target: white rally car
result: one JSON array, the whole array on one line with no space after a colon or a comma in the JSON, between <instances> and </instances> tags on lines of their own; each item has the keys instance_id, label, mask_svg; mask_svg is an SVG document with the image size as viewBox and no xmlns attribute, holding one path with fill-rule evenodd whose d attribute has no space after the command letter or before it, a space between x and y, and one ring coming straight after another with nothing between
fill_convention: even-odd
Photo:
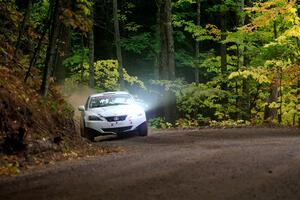
<instances>
[{"instance_id":1,"label":"white rally car","mask_svg":"<svg viewBox=\"0 0 300 200\"><path fill-rule=\"evenodd\" d=\"M136 131L139 136L147 136L148 132L145 112L143 108L136 102L132 95L126 92L106 92L89 96L86 102L85 106L79 106L79 110L81 111L81 136L89 138L93 140L94 136L111 134L123 135L130 132Z\"/></svg>"}]
</instances>

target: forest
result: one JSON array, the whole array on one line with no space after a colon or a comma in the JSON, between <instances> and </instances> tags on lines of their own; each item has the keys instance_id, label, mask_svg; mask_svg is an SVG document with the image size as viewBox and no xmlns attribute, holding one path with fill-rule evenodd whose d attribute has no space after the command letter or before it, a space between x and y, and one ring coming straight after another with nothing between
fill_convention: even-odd
<instances>
[{"instance_id":1,"label":"forest","mask_svg":"<svg viewBox=\"0 0 300 200\"><path fill-rule=\"evenodd\" d=\"M136 0L0 0L0 66L2 75L8 72L16 77L23 85L27 85L37 92L43 101L55 100L51 86L65 94L70 94L74 90L83 86L92 88L99 92L126 90L143 100L149 109L149 125L157 128L241 125L260 125L265 124L289 126L300 126L300 10L299 1L295 0L151 0L144 1ZM6 84L5 80L1 80L1 85ZM56 103L52 110L57 111Z\"/></svg>"}]
</instances>

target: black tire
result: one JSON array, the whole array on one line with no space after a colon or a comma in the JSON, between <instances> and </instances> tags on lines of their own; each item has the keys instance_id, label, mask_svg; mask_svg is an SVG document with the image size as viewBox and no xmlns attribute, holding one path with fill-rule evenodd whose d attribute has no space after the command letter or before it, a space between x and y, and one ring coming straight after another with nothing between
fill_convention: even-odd
<instances>
[{"instance_id":1,"label":"black tire","mask_svg":"<svg viewBox=\"0 0 300 200\"><path fill-rule=\"evenodd\" d=\"M94 138L96 135L95 131L94 131L90 129L85 127L85 124L83 120L80 126L80 133L81 137L87 138L88 139L93 142L95 141Z\"/></svg>"},{"instance_id":2,"label":"black tire","mask_svg":"<svg viewBox=\"0 0 300 200\"><path fill-rule=\"evenodd\" d=\"M81 120L80 127L80 133L81 137L87 137L87 131L85 127L85 123L84 120Z\"/></svg>"},{"instance_id":3,"label":"black tire","mask_svg":"<svg viewBox=\"0 0 300 200\"><path fill-rule=\"evenodd\" d=\"M138 129L138 135L143 137L148 135L148 129L147 122L145 122L141 124Z\"/></svg>"},{"instance_id":4,"label":"black tire","mask_svg":"<svg viewBox=\"0 0 300 200\"><path fill-rule=\"evenodd\" d=\"M85 137L91 141L91 142L95 142L95 138L98 134L98 132L92 129L86 128L84 128Z\"/></svg>"},{"instance_id":5,"label":"black tire","mask_svg":"<svg viewBox=\"0 0 300 200\"><path fill-rule=\"evenodd\" d=\"M94 139L96 135L95 132L88 129L86 129L86 133L87 137L91 142L95 142L95 139Z\"/></svg>"}]
</instances>

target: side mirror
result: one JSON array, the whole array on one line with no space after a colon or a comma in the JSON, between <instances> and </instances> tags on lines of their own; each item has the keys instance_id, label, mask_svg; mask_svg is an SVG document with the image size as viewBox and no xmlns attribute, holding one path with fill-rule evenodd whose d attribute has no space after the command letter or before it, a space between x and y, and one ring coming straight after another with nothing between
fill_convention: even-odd
<instances>
[{"instance_id":1,"label":"side mirror","mask_svg":"<svg viewBox=\"0 0 300 200\"><path fill-rule=\"evenodd\" d=\"M85 107L82 105L83 106L79 106L78 109L80 111L85 111Z\"/></svg>"}]
</instances>

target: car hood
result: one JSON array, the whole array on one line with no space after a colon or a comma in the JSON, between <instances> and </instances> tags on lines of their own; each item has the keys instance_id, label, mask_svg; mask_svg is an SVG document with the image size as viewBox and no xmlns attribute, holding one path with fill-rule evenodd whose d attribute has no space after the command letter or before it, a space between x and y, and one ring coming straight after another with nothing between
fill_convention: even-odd
<instances>
[{"instance_id":1,"label":"car hood","mask_svg":"<svg viewBox=\"0 0 300 200\"><path fill-rule=\"evenodd\" d=\"M128 115L137 113L142 112L144 112L142 108L140 106L136 105L118 105L114 106L110 106L104 107L94 108L90 110L91 112L95 113L104 117L115 116Z\"/></svg>"}]
</instances>

